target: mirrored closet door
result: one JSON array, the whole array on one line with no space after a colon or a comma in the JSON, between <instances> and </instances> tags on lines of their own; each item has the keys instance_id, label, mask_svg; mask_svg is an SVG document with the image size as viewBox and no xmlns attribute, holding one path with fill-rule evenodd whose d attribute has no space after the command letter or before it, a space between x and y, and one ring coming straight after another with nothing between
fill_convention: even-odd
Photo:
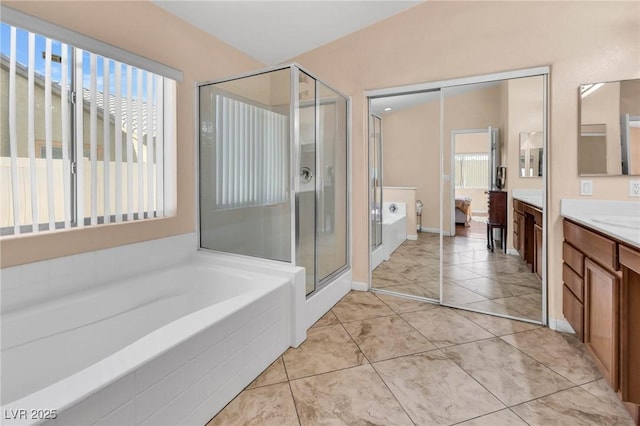
<instances>
[{"instance_id":1,"label":"mirrored closet door","mask_svg":"<svg viewBox=\"0 0 640 426\"><path fill-rule=\"evenodd\" d=\"M544 183L541 166L544 157L543 146L545 131L545 76L536 76L506 79L442 88L443 116L443 215L450 226L443 231L442 303L451 306L532 321L542 321L542 243L541 239Z\"/></svg>"},{"instance_id":2,"label":"mirrored closet door","mask_svg":"<svg viewBox=\"0 0 640 426\"><path fill-rule=\"evenodd\" d=\"M370 115L371 287L374 292L394 294L478 312L540 323L546 322L545 260L546 256L545 206L547 134L547 67L457 80L428 83L370 92Z\"/></svg>"},{"instance_id":3,"label":"mirrored closet door","mask_svg":"<svg viewBox=\"0 0 640 426\"><path fill-rule=\"evenodd\" d=\"M437 89L415 93L375 98L370 101L370 134L371 184L370 192L371 212L372 288L380 292L396 294L433 301L440 301L440 206L439 202L440 160L440 93Z\"/></svg>"}]
</instances>

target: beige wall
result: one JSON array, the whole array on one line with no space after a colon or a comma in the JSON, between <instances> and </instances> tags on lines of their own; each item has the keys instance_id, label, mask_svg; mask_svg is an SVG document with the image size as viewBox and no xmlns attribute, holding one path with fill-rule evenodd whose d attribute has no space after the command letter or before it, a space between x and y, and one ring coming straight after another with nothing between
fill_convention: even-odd
<instances>
[{"instance_id":1,"label":"beige wall","mask_svg":"<svg viewBox=\"0 0 640 426\"><path fill-rule=\"evenodd\" d=\"M561 266L562 219L559 215L560 198L579 198L579 180L577 170L578 86L586 82L639 78L640 48L640 4L636 2L586 2L427 2L373 26L299 56L295 60L312 70L330 84L353 97L353 261L355 281L366 281L368 273L367 144L366 134L367 116L365 90L546 65L551 67L550 90L550 160L549 222L547 227L549 236L548 267L550 318L562 318L562 289ZM594 194L591 198L628 200L628 177L593 178ZM533 22L537 25L522 25Z\"/></svg>"},{"instance_id":2,"label":"beige wall","mask_svg":"<svg viewBox=\"0 0 640 426\"><path fill-rule=\"evenodd\" d=\"M5 5L181 70L184 74L184 80L177 84L177 213L175 217L128 223L69 230L48 234L16 236L2 239L0 263L4 267L77 253L195 231L194 190L195 186L194 141L194 82L211 80L259 68L263 65L159 8L148 1L116 2L49 2L19 2L3 1Z\"/></svg>"},{"instance_id":3,"label":"beige wall","mask_svg":"<svg viewBox=\"0 0 640 426\"><path fill-rule=\"evenodd\" d=\"M507 248L513 248L513 234L512 230L513 218L512 199L511 194L514 189L534 189L543 190L543 179L538 177L520 177L519 163L520 151L520 133L527 132L542 131L544 123L544 79L540 76L525 78L513 79L506 82L507 98L507 123L506 130L503 135L506 149L507 171L506 190L508 191L507 206L508 219Z\"/></svg>"},{"instance_id":4,"label":"beige wall","mask_svg":"<svg viewBox=\"0 0 640 426\"><path fill-rule=\"evenodd\" d=\"M383 146L383 182L385 189L383 195L383 201L391 201L385 187L416 187L415 197L424 203L422 218L422 226L426 228L439 229L439 184L440 180L439 171L439 102L435 101L393 113L386 113L382 115Z\"/></svg>"}]
</instances>

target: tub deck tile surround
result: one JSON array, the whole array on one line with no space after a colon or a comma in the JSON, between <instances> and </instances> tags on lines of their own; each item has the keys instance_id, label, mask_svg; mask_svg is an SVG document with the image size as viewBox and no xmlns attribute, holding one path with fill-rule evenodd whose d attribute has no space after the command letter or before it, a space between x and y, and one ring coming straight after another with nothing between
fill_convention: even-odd
<instances>
[{"instance_id":1,"label":"tub deck tile surround","mask_svg":"<svg viewBox=\"0 0 640 426\"><path fill-rule=\"evenodd\" d=\"M320 424L447 424L507 426L532 425L633 425L632 421L607 384L597 375L578 377L570 365L589 367L590 363L584 345L570 335L562 334L531 324L443 307L381 294L351 292L331 310L335 314L353 306L376 306L360 319L336 315L337 324L327 315L310 330L325 330L326 339L309 338L296 350L295 367L290 370L292 349L282 357L288 384L253 384L242 392L208 424L273 424L265 419L284 419L281 424L315 425ZM428 324L427 315L439 320L437 334ZM444 349L434 349L447 333L452 336ZM332 351L332 363L326 363L327 351L325 344L342 350ZM535 341L542 341L546 352L541 352ZM298 371L311 371L307 376L299 378ZM380 302L393 312L378 308ZM280 369L275 362L268 370ZM292 418L291 406L295 407L296 416ZM317 364L325 367L317 371ZM593 380L580 385L585 380Z\"/></svg>"},{"instance_id":2,"label":"tub deck tile surround","mask_svg":"<svg viewBox=\"0 0 640 426\"><path fill-rule=\"evenodd\" d=\"M49 408L47 401L57 409L57 419L44 423L52 426L91 425L155 425L202 424L223 407L275 359L269 371L252 383L256 391L267 385L281 385L291 394L282 354L288 347L302 340L292 324L303 323L291 305L299 302L296 287L303 288L303 270L286 266L276 267L256 261L248 265L243 262L242 286L233 288L219 309L210 306L187 313L175 321L165 324L86 368L65 377L48 388L17 397L2 408L16 408L16 404ZM234 280L239 260L195 252L195 233L172 237L2 269L2 312L23 315L22 308L52 300L52 307L67 301L67 293L83 292L82 297L100 295L104 289L119 289L120 280L131 280L135 288L156 284L156 275L189 272L188 280L198 285L210 267L215 279ZM368 363L345 329L339 328L343 341L351 345L355 364L329 364L328 370ZM332 311L324 317L325 322L342 327ZM284 402L294 409L293 425L298 422L293 399ZM204 291L204 297L219 297L198 287L195 291ZM127 292L119 300L127 299L133 287L125 286ZM264 279L262 285L255 286L251 279ZM70 298L69 309L74 309L75 298ZM236 294L238 287L247 291ZM16 393L26 390L14 388Z\"/></svg>"}]
</instances>

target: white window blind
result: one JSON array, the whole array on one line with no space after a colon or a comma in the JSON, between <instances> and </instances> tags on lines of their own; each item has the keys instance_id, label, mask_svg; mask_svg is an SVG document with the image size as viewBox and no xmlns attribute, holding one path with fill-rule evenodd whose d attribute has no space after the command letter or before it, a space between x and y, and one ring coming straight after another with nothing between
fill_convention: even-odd
<instances>
[{"instance_id":1,"label":"white window blind","mask_svg":"<svg viewBox=\"0 0 640 426\"><path fill-rule=\"evenodd\" d=\"M2 108L8 112L8 131L0 146L0 227L3 235L83 226L164 216L173 213L174 176L165 176L164 171L175 169L170 163L175 162L173 124L175 120L174 81L170 79L4 23L0 23L2 45L0 49L2 78L9 80L8 95L2 97Z\"/></svg>"},{"instance_id":2,"label":"white window blind","mask_svg":"<svg viewBox=\"0 0 640 426\"><path fill-rule=\"evenodd\" d=\"M454 159L455 175L455 186L459 188L470 189L487 189L489 184L489 153L461 153L455 155Z\"/></svg>"},{"instance_id":3,"label":"white window blind","mask_svg":"<svg viewBox=\"0 0 640 426\"><path fill-rule=\"evenodd\" d=\"M216 175L216 209L224 209L284 203L288 201L288 135L289 125L287 116L270 110L218 94L216 98Z\"/></svg>"}]
</instances>

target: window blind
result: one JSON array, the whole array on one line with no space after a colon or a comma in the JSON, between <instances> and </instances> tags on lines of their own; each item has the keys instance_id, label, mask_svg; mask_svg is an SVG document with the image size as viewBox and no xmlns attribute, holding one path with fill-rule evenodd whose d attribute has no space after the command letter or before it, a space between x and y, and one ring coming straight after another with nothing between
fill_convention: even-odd
<instances>
[{"instance_id":1,"label":"window blind","mask_svg":"<svg viewBox=\"0 0 640 426\"><path fill-rule=\"evenodd\" d=\"M288 117L270 110L219 94L215 97L216 107L216 171L215 175L216 201L216 209L224 209L275 204L287 202L288 198Z\"/></svg>"},{"instance_id":2,"label":"window blind","mask_svg":"<svg viewBox=\"0 0 640 426\"><path fill-rule=\"evenodd\" d=\"M484 189L488 188L489 182L489 153L461 153L455 155L454 159L455 177L455 186L460 188L471 189Z\"/></svg>"},{"instance_id":3,"label":"window blind","mask_svg":"<svg viewBox=\"0 0 640 426\"><path fill-rule=\"evenodd\" d=\"M174 129L175 109L174 97L175 83L169 78L0 22L3 37L8 39L8 48L1 50L2 72L8 74L8 96L4 98L2 107L8 110L8 138L2 140L0 155L1 198L0 203L0 227L3 235L139 219L170 215L174 210L173 204L174 177L164 175L165 170L174 171L170 163L175 161Z\"/></svg>"}]
</instances>

